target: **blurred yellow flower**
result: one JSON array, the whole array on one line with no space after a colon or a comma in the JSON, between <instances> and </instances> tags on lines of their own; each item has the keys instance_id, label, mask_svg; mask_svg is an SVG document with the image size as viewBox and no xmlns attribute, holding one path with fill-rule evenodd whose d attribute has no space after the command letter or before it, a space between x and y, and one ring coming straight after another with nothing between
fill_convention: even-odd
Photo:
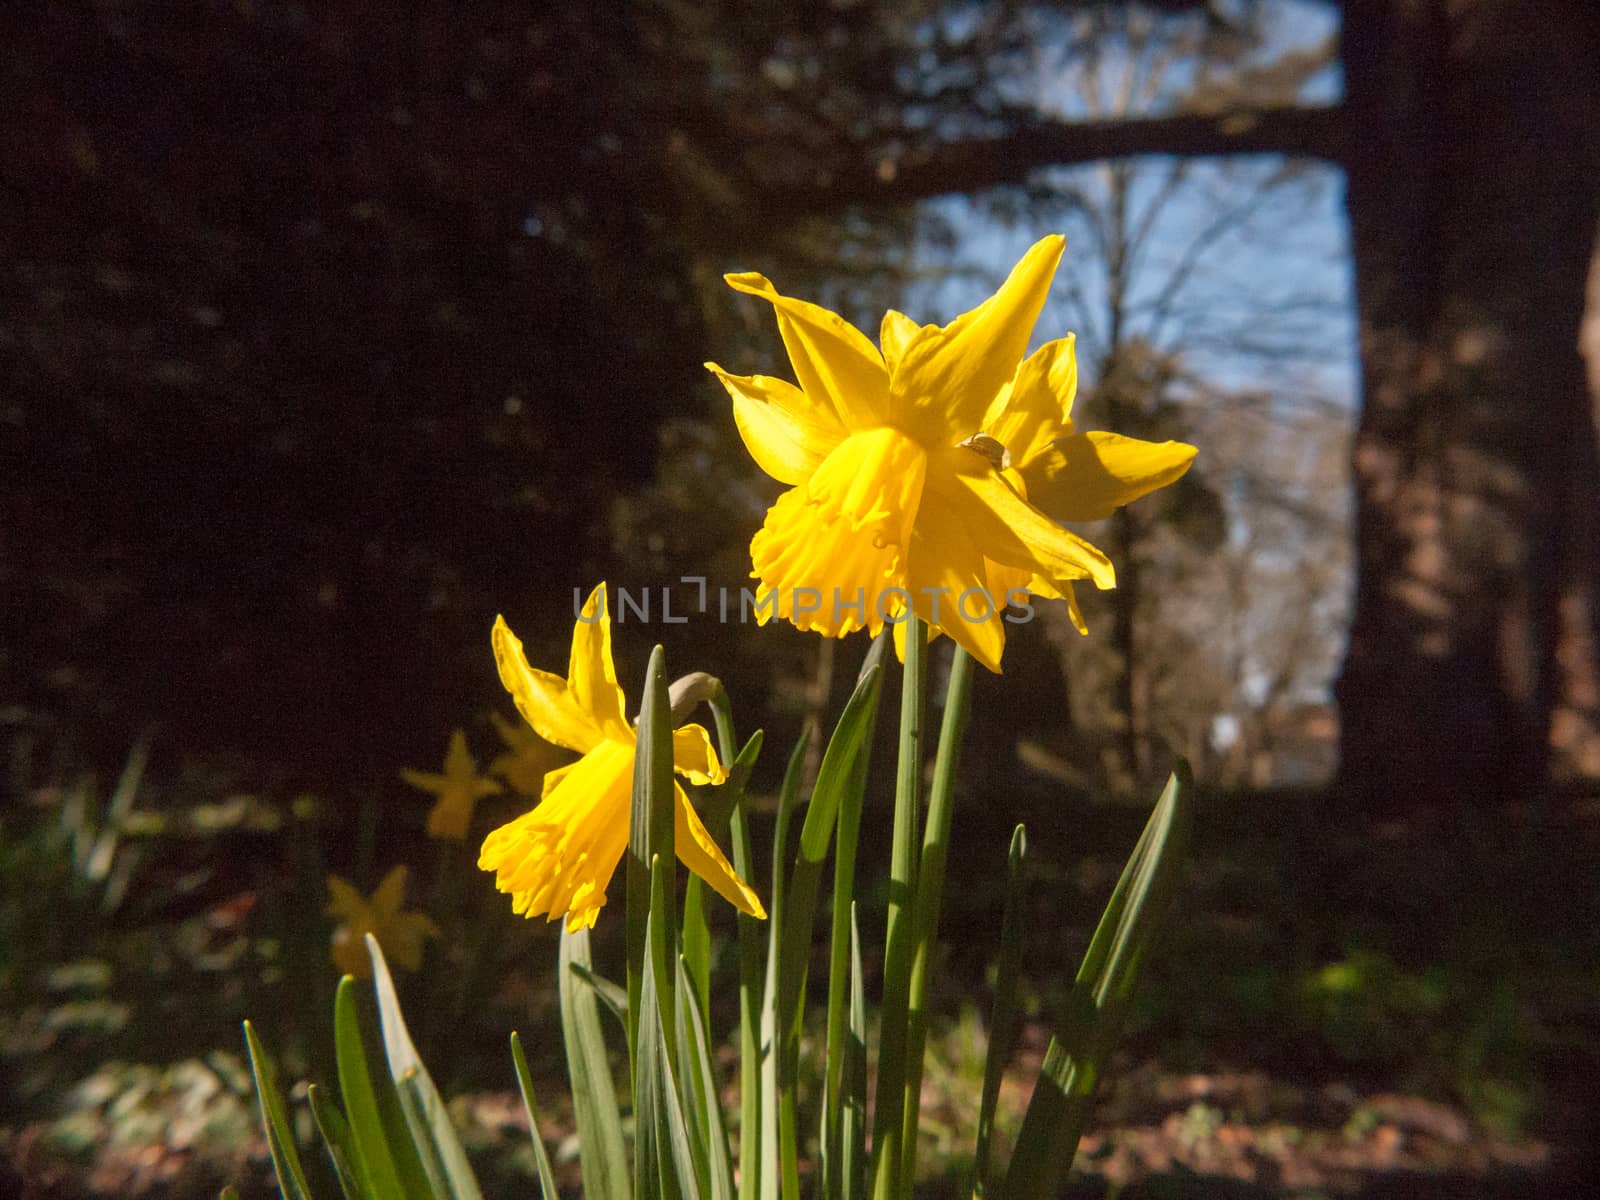
<instances>
[{"instance_id":1,"label":"blurred yellow flower","mask_svg":"<svg viewBox=\"0 0 1600 1200\"><path fill-rule=\"evenodd\" d=\"M547 742L526 725L519 725L507 720L499 712L490 712L490 719L507 749L492 760L489 771L505 780L516 791L524 795L537 797L540 793L544 776L565 757L563 751Z\"/></svg>"},{"instance_id":2,"label":"blurred yellow flower","mask_svg":"<svg viewBox=\"0 0 1600 1200\"><path fill-rule=\"evenodd\" d=\"M1063 238L1050 236L1033 245L993 297L944 326L922 326L892 309L883 320L879 348L841 317L816 305L781 295L765 277L752 273L726 276L729 286L772 303L799 386L767 376L734 376L708 363L732 396L735 424L758 466L791 489L778 498L751 543L752 575L766 587L758 619L776 616L831 637L893 622L903 655L904 620L913 612L998 672L1004 644L1003 608L1027 591L1070 598L1070 580L1089 579L1102 589L1114 586L1114 567L1100 550L1056 522L1094 519L1182 476L1196 451L1178 442L1151 443L1106 433L1074 434L1069 414L1077 384L1072 338L1052 342L1023 358L1063 249Z\"/></svg>"},{"instance_id":3,"label":"blurred yellow flower","mask_svg":"<svg viewBox=\"0 0 1600 1200\"><path fill-rule=\"evenodd\" d=\"M402 911L408 869L402 864L391 869L368 900L350 882L336 875L328 875L330 902L326 911L340 919L332 935L331 957L341 972L360 978L369 977L371 968L364 941L365 934L370 933L376 938L390 963L412 971L420 968L425 938L439 936L440 931L433 921L423 913Z\"/></svg>"},{"instance_id":4,"label":"blurred yellow flower","mask_svg":"<svg viewBox=\"0 0 1600 1200\"><path fill-rule=\"evenodd\" d=\"M529 666L521 643L499 617L491 638L501 680L538 736L583 755L576 763L546 773L540 803L526 814L490 833L481 847L479 867L496 873L496 888L511 895L515 913L565 918L569 930L592 927L606 900L605 891L628 843L636 732L625 717L626 701L614 671L606 587L602 583L588 597L574 630L567 679ZM693 810L681 785L676 785L675 847L678 860L744 913L766 917L756 893L740 880ZM691 723L673 732L674 767L694 783L720 783L726 776L704 728Z\"/></svg>"},{"instance_id":5,"label":"blurred yellow flower","mask_svg":"<svg viewBox=\"0 0 1600 1200\"><path fill-rule=\"evenodd\" d=\"M405 769L400 772L401 778L411 785L434 794L438 797L428 816L427 831L432 837L462 839L466 835L476 803L480 798L500 793L503 789L498 781L478 774L476 762L469 751L464 731L457 729L452 734L442 774Z\"/></svg>"}]
</instances>

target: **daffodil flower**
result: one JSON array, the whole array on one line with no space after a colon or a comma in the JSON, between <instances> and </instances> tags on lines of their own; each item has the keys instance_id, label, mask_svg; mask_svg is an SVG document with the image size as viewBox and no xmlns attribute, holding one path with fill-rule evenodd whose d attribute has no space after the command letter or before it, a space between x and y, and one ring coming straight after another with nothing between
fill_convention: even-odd
<instances>
[{"instance_id":1,"label":"daffodil flower","mask_svg":"<svg viewBox=\"0 0 1600 1200\"><path fill-rule=\"evenodd\" d=\"M476 763L470 752L464 731L457 729L452 734L442 773L423 772L407 768L399 772L405 782L436 795L437 799L428 816L427 830L431 837L461 839L466 836L477 800L503 791L499 781L478 775Z\"/></svg>"},{"instance_id":2,"label":"daffodil flower","mask_svg":"<svg viewBox=\"0 0 1600 1200\"><path fill-rule=\"evenodd\" d=\"M1057 522L1094 519L1182 476L1196 454L1192 446L1073 431L1070 415L1077 377L1071 337L1050 343L1023 358L1062 252L1064 239L1052 235L1033 245L993 297L944 326L922 325L891 309L883 320L879 347L834 312L781 294L759 273L728 275L730 287L771 302L799 386L768 376L735 376L707 363L732 395L735 424L758 466L791 489L777 499L751 543L752 575L768 589L758 619L779 616L830 637L894 622L902 656L905 619L912 613L955 640L992 671L999 671L1005 636L1003 609L1019 590L1069 598L1073 579L1113 588L1115 571L1104 553Z\"/></svg>"},{"instance_id":3,"label":"daffodil flower","mask_svg":"<svg viewBox=\"0 0 1600 1200\"><path fill-rule=\"evenodd\" d=\"M370 974L370 961L364 942L365 933L373 934L390 962L412 972L420 967L425 939L439 935L440 931L433 921L423 913L402 911L408 869L403 865L392 868L369 898L365 897L349 881L331 874L327 880L330 896L327 912L340 918L332 936L331 955L335 964L343 973L363 979Z\"/></svg>"},{"instance_id":4,"label":"daffodil flower","mask_svg":"<svg viewBox=\"0 0 1600 1200\"><path fill-rule=\"evenodd\" d=\"M569 931L592 927L606 900L607 887L628 844L636 732L625 717L626 699L615 677L606 589L602 583L589 595L574 630L567 679L530 667L521 644L501 617L496 620L491 638L501 679L525 719L542 739L582 754L578 762L546 773L540 803L526 814L490 833L482 846L478 866L495 873L497 889L511 895L515 913L565 918ZM681 785L675 784L675 848L679 860L737 908L758 918L767 915L755 893L740 880L695 813ZM673 731L675 771L697 784L720 783L727 777L704 728L691 723Z\"/></svg>"}]
</instances>

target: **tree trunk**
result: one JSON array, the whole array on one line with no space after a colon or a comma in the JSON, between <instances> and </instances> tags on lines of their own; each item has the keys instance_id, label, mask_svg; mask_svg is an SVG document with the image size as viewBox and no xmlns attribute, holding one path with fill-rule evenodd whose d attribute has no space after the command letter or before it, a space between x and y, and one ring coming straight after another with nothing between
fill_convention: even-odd
<instances>
[{"instance_id":1,"label":"tree trunk","mask_svg":"<svg viewBox=\"0 0 1600 1200\"><path fill-rule=\"evenodd\" d=\"M1351 0L1344 6L1348 192L1361 326L1364 402L1354 452L1357 499L1357 594L1348 652L1339 686L1343 781L1371 813L1457 800L1514 798L1540 788L1551 772L1552 718L1577 677L1594 671L1593 606L1573 619L1576 573L1595 563L1596 431L1577 348L1588 261L1600 197L1600 38L1589 0Z\"/></svg>"}]
</instances>

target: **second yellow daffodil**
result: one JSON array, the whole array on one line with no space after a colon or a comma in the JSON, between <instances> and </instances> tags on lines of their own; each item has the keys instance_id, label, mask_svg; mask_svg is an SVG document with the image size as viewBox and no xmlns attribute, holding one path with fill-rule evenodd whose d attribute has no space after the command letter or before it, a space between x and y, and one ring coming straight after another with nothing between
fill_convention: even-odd
<instances>
[{"instance_id":1,"label":"second yellow daffodil","mask_svg":"<svg viewBox=\"0 0 1600 1200\"><path fill-rule=\"evenodd\" d=\"M497 889L511 895L515 913L565 918L569 931L592 926L606 901L606 889L628 844L636 732L625 717L626 700L615 676L606 588L603 583L590 594L574 630L567 679L530 667L521 644L501 617L496 620L491 640L501 679L525 719L543 740L581 753L579 761L545 774L540 803L526 814L490 833L481 847L479 867L495 873ZM681 785L675 784L675 848L679 860L737 908L756 917L766 916L759 899L733 869L692 808ZM719 783L727 776L703 727L691 723L673 731L675 771L697 784Z\"/></svg>"},{"instance_id":2,"label":"second yellow daffodil","mask_svg":"<svg viewBox=\"0 0 1600 1200\"><path fill-rule=\"evenodd\" d=\"M1113 565L1100 550L1056 522L1098 518L1185 473L1196 449L1178 442L1152 443L1108 433L1075 434L1070 417L1077 379L1071 338L1052 342L1023 359L1064 247L1063 238L1050 236L1033 245L993 297L944 326L920 325L892 309L883 320L879 347L834 312L779 293L765 277L752 273L727 276L730 287L771 302L799 385L767 376L735 376L707 363L730 392L738 431L760 468L791 489L778 498L751 543L752 575L768 589L770 607L758 611L832 637L903 621L913 612L997 672L1004 644L1003 608L1018 592L1070 597L1070 580L1088 579L1101 589L1115 586Z\"/></svg>"}]
</instances>

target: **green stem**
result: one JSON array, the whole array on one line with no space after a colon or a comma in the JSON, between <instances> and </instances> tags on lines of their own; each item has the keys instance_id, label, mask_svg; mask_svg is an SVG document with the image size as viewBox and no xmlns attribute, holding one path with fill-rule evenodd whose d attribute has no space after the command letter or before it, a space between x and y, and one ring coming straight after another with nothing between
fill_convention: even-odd
<instances>
[{"instance_id":1,"label":"green stem","mask_svg":"<svg viewBox=\"0 0 1600 1200\"><path fill-rule=\"evenodd\" d=\"M900 730L879 1041L878 1070L873 1126L872 1175L874 1200L892 1200L901 1194L902 1138L909 982L914 944L913 905L916 885L922 729L925 713L926 628L920 618L908 617L904 645Z\"/></svg>"},{"instance_id":2,"label":"green stem","mask_svg":"<svg viewBox=\"0 0 1600 1200\"><path fill-rule=\"evenodd\" d=\"M852 767L853 777L845 793L838 816L833 892L827 1010L826 1110L824 1114L825 1145L836 1148L841 1144L843 1070L847 1030L850 980L849 969L857 851L865 788L864 782L870 766L870 739L861 746ZM830 1180L825 1195L838 1194L837 1180ZM831 1173L837 1162L830 1162L828 1166Z\"/></svg>"},{"instance_id":3,"label":"green stem","mask_svg":"<svg viewBox=\"0 0 1600 1200\"><path fill-rule=\"evenodd\" d=\"M916 1176L917 1140L920 1097L927 1024L926 1003L929 973L939 919L959 758L970 711L974 659L958 646L952 660L917 879L914 927L915 945L909 992L902 1178L907 1196Z\"/></svg>"},{"instance_id":4,"label":"green stem","mask_svg":"<svg viewBox=\"0 0 1600 1200\"><path fill-rule=\"evenodd\" d=\"M739 1156L740 1173L739 1200L756 1200L759 1193L761 1103L760 1040L762 977L761 922L740 911L736 914L739 960L740 1024L740 1088L741 1110ZM733 810L730 827L734 868L742 879L753 879L752 842L745 805L741 802Z\"/></svg>"}]
</instances>

